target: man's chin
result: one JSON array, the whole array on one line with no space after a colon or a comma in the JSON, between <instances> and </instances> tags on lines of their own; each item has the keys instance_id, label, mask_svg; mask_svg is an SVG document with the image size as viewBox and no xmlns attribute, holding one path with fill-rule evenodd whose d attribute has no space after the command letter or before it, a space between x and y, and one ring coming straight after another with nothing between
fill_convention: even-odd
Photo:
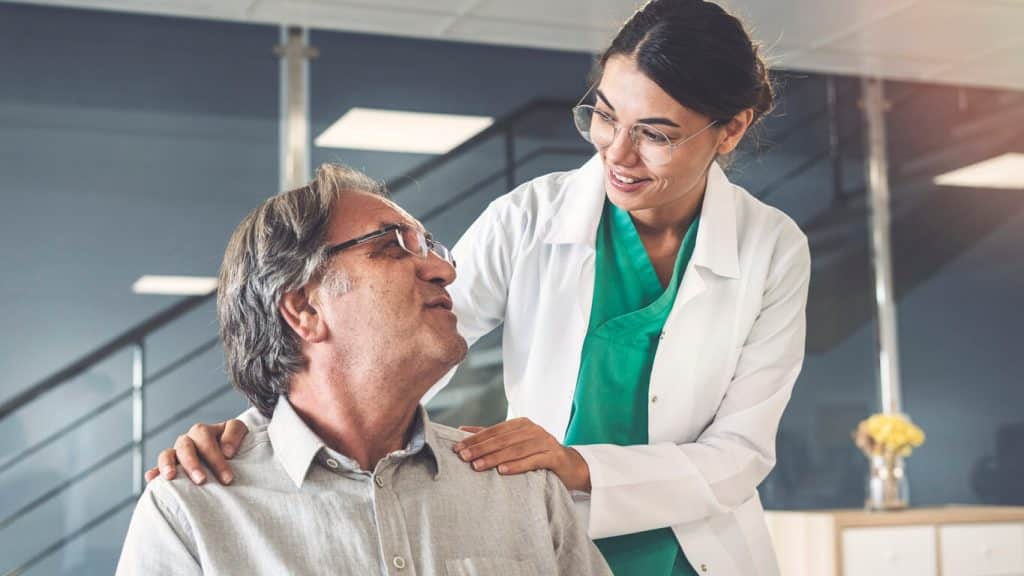
<instances>
[{"instance_id":1,"label":"man's chin","mask_svg":"<svg viewBox=\"0 0 1024 576\"><path fill-rule=\"evenodd\" d=\"M454 367L463 361L466 357L468 353L468 346L466 340L460 335L456 333L447 347L449 354L447 359L450 363L450 367Z\"/></svg>"}]
</instances>

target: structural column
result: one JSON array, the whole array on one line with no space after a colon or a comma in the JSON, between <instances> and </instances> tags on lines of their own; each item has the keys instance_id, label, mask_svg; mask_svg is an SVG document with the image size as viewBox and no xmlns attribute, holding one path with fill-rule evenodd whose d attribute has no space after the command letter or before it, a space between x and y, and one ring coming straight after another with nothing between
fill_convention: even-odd
<instances>
[{"instance_id":1,"label":"structural column","mask_svg":"<svg viewBox=\"0 0 1024 576\"><path fill-rule=\"evenodd\" d=\"M146 372L144 343L140 340L133 348L132 375L132 482L133 495L140 497L144 489L145 455L145 399L144 392Z\"/></svg>"},{"instance_id":2,"label":"structural column","mask_svg":"<svg viewBox=\"0 0 1024 576\"><path fill-rule=\"evenodd\" d=\"M882 411L895 413L902 412L902 405L896 303L894 298L890 214L891 203L889 181L885 115L888 105L885 99L883 82L876 78L865 78L862 82L863 109L866 122L866 161L871 249L877 310L878 376Z\"/></svg>"},{"instance_id":3,"label":"structural column","mask_svg":"<svg viewBox=\"0 0 1024 576\"><path fill-rule=\"evenodd\" d=\"M281 27L281 44L275 47L275 52L280 58L280 99L279 144L280 190L289 190L306 184L311 175L310 152L309 85L309 60L317 56L317 51L308 45L309 31L299 27Z\"/></svg>"}]
</instances>

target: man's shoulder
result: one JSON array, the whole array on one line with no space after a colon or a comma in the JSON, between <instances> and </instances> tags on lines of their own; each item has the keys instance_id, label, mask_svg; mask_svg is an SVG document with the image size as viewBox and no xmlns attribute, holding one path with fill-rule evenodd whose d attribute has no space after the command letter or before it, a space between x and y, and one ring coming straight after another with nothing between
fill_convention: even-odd
<instances>
[{"instance_id":1,"label":"man's shoulder","mask_svg":"<svg viewBox=\"0 0 1024 576\"><path fill-rule=\"evenodd\" d=\"M179 465L175 478L168 481L161 476L150 482L148 488L160 503L179 508L187 508L193 505L204 505L222 498L231 497L234 491L268 479L269 468L273 468L273 451L265 426L249 432L243 439L235 456L227 461L233 472L234 479L230 485L224 486L217 482L211 469L203 464L203 470L208 480L198 487L188 478L183 468Z\"/></svg>"},{"instance_id":2,"label":"man's shoulder","mask_svg":"<svg viewBox=\"0 0 1024 576\"><path fill-rule=\"evenodd\" d=\"M444 466L450 471L450 477L459 481L476 485L491 485L520 493L527 492L537 496L543 496L549 488L548 476L558 478L548 470L537 470L519 474L501 475L494 469L483 472L476 471L468 463L463 461L453 450L454 445L472 434L444 425L430 422L429 425L438 444L435 457L444 462Z\"/></svg>"},{"instance_id":3,"label":"man's shoulder","mask_svg":"<svg viewBox=\"0 0 1024 576\"><path fill-rule=\"evenodd\" d=\"M433 433L434 437L444 445L449 448L463 439L470 436L470 433L445 425L430 421L428 425Z\"/></svg>"}]
</instances>

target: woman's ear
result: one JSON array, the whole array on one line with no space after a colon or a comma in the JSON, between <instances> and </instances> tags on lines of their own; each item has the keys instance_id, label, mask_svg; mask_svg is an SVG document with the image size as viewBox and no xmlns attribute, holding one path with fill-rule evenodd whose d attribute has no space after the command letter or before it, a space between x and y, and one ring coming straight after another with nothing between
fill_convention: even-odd
<instances>
[{"instance_id":1,"label":"woman's ear","mask_svg":"<svg viewBox=\"0 0 1024 576\"><path fill-rule=\"evenodd\" d=\"M279 306L281 315L299 338L308 343L317 343L323 341L326 337L326 327L322 315L318 313L317 289L306 286L294 291L287 292L282 296Z\"/></svg>"},{"instance_id":2,"label":"woman's ear","mask_svg":"<svg viewBox=\"0 0 1024 576\"><path fill-rule=\"evenodd\" d=\"M748 108L740 112L730 120L723 127L723 132L726 136L720 143L717 149L718 155L724 155L730 153L737 147L753 121L754 114L752 109Z\"/></svg>"}]
</instances>

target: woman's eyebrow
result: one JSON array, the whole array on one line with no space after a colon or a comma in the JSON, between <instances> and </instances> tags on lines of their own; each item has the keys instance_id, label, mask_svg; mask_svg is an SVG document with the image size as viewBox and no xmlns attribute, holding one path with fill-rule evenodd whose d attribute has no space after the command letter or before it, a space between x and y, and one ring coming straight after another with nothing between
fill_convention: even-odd
<instances>
[{"instance_id":1,"label":"woman's eyebrow","mask_svg":"<svg viewBox=\"0 0 1024 576\"><path fill-rule=\"evenodd\" d=\"M602 100L607 107L613 111L615 111L615 107L609 102L607 98L600 89L596 89L595 92L598 97Z\"/></svg>"},{"instance_id":2,"label":"woman's eyebrow","mask_svg":"<svg viewBox=\"0 0 1024 576\"><path fill-rule=\"evenodd\" d=\"M652 117L648 118L643 118L636 121L639 123L654 125L664 125L677 128L681 128L681 126L675 122L667 118L661 117ZM614 112L615 109L600 89L596 89L595 92L600 100L610 109Z\"/></svg>"}]
</instances>

